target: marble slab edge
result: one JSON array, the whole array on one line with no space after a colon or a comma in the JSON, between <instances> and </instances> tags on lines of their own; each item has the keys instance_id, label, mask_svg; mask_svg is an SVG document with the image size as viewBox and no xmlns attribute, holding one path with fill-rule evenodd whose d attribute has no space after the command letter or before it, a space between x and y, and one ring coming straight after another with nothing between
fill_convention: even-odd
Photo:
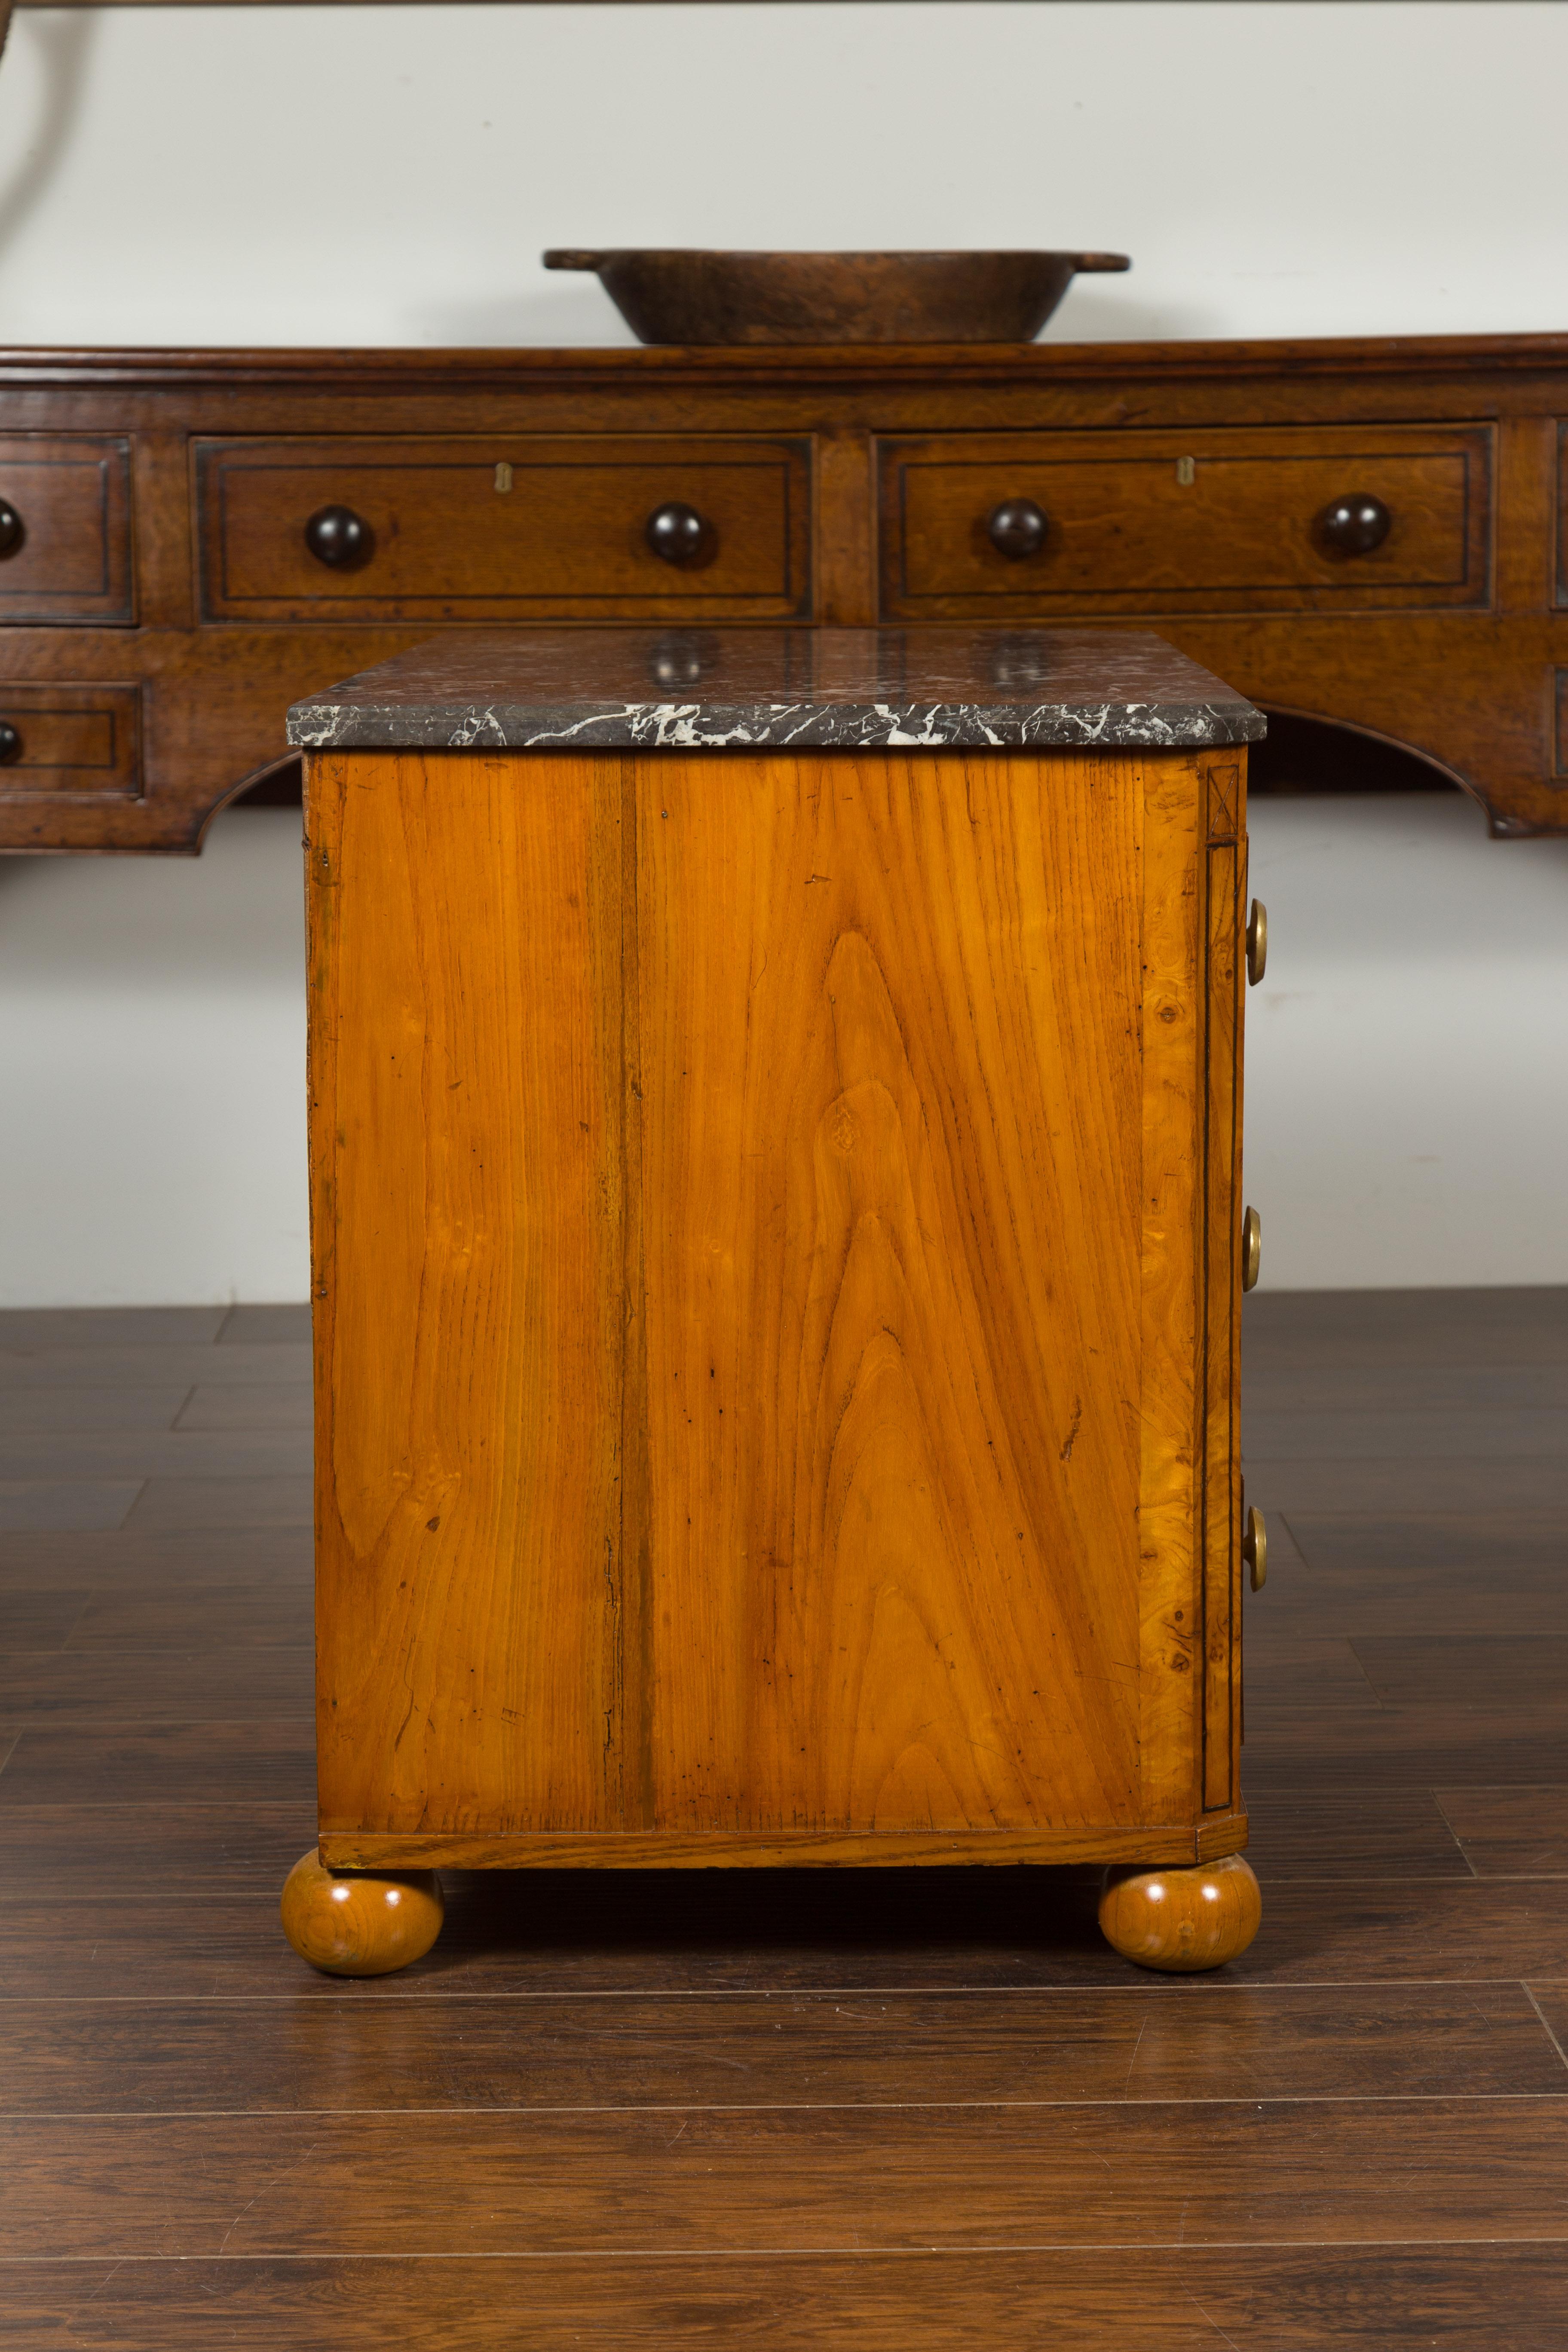
<instances>
[{"instance_id":1,"label":"marble slab edge","mask_svg":"<svg viewBox=\"0 0 1568 2352\"><path fill-rule=\"evenodd\" d=\"M1234 702L975 704L639 702L593 704L427 704L312 701L297 704L288 715L288 741L300 749L744 749L760 747L868 748L1205 748L1259 740L1267 730L1263 714L1239 698Z\"/></svg>"}]
</instances>

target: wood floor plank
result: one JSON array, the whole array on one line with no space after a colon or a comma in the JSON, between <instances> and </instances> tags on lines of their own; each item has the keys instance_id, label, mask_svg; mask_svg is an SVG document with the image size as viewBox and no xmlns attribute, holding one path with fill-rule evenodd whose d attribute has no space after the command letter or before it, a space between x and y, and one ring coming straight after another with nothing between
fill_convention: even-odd
<instances>
[{"instance_id":1,"label":"wood floor plank","mask_svg":"<svg viewBox=\"0 0 1568 2352\"><path fill-rule=\"evenodd\" d=\"M225 1307L143 1307L84 1308L7 1308L0 1311L0 1350L17 1352L64 1347L77 1348L212 1344L232 1311Z\"/></svg>"},{"instance_id":2,"label":"wood floor plank","mask_svg":"<svg viewBox=\"0 0 1568 2352\"><path fill-rule=\"evenodd\" d=\"M107 1819L96 1841L47 1839L48 1821L31 1821L20 1874L8 1855L0 1908L0 1991L25 1998L335 1998L386 2002L443 1995L637 1994L826 1989L857 1995L902 1990L1064 1986L1120 1991L1146 1980L1109 1954L1094 1926L1092 1890L1037 1904L1032 1918L990 1938L942 1938L928 1922L924 1937L844 1923L831 1938L737 1917L714 1922L707 1934L665 1917L590 1916L593 1891L526 1883L449 1885L446 1927L433 1953L394 1979L335 1980L309 1969L286 1946L277 1923L277 1893L294 1835L301 1851L310 1832L279 1811L268 1822L214 1817L185 1826L187 1853L203 1838L198 1867L149 1872L137 1866L151 1842L115 1846ZM1549 1974L1568 1957L1568 1936L1535 1935L1525 1957ZM1277 1934L1269 1939L1268 1977L1294 1980ZM1464 1975L1485 1975L1469 1952ZM1310 1945L1302 1973L1316 1977Z\"/></svg>"},{"instance_id":3,"label":"wood floor plank","mask_svg":"<svg viewBox=\"0 0 1568 2352\"><path fill-rule=\"evenodd\" d=\"M310 1586L312 1574L311 1529L304 1523L279 1527L149 1530L132 1528L94 1531L39 1531L0 1537L0 1592L63 1586L135 1591L145 1585L211 1587L223 1583L287 1582Z\"/></svg>"},{"instance_id":4,"label":"wood floor plank","mask_svg":"<svg viewBox=\"0 0 1568 2352\"><path fill-rule=\"evenodd\" d=\"M1463 1709L1560 1711L1568 1728L1568 1636L1499 1634L1485 1637L1413 1629L1400 1635L1357 1636L1352 1648L1384 1706Z\"/></svg>"},{"instance_id":5,"label":"wood floor plank","mask_svg":"<svg viewBox=\"0 0 1568 2352\"><path fill-rule=\"evenodd\" d=\"M236 1650L139 1651L122 1654L93 1651L0 1654L0 1715L10 1720L41 1718L89 1727L142 1721L243 1720L286 1716L314 1719L313 1654L308 1647L257 1646Z\"/></svg>"},{"instance_id":6,"label":"wood floor plank","mask_svg":"<svg viewBox=\"0 0 1568 2352\"><path fill-rule=\"evenodd\" d=\"M46 1386L30 1382L0 1388L0 1433L9 1437L19 1432L73 1433L109 1430L169 1430L193 1391L189 1384ZM240 1394L271 1393L256 1387Z\"/></svg>"},{"instance_id":7,"label":"wood floor plank","mask_svg":"<svg viewBox=\"0 0 1568 2352\"><path fill-rule=\"evenodd\" d=\"M405 1975L346 1984L300 1964L277 1927L278 1885L313 1830L309 1654L310 1483L296 1471L154 1478L122 1527L0 1534L0 1614L49 1636L92 1594L63 1644L0 1660L0 1720L23 1727L0 1776L0 2090L22 2109L0 2213L20 2261L0 2283L4 2343L183 2346L417 2343L417 2251L451 2279L429 2302L432 2345L539 2345L980 2346L1247 2352L1568 2352L1568 2242L1563 2192L1568 1983L1568 1549L1553 1465L1529 1452L1568 1394L1568 1291L1248 1302L1248 1495L1273 1515L1270 1586L1248 1604L1247 1789L1265 1912L1257 1944L1215 1979L1152 1980L1110 1954L1095 1931L1092 1871L451 1875L443 1938ZM219 1448L305 1439L306 1346L307 1309L231 1316L217 1344L62 1323L0 1361L0 1431L35 1425L75 1471L111 1455L178 1386L195 1390L175 1440ZM71 2280L31 2258L67 2251Z\"/></svg>"},{"instance_id":8,"label":"wood floor plank","mask_svg":"<svg viewBox=\"0 0 1568 2352\"><path fill-rule=\"evenodd\" d=\"M1568 2252L1561 2244L1248 2250L1244 2262L1217 2261L1208 2250L1035 2252L626 2259L608 2264L547 2259L220 2260L7 2263L0 2268L11 2352L54 2352L58 2346L116 2347L118 2352L515 2352L522 2312L530 2352L1568 2352Z\"/></svg>"},{"instance_id":9,"label":"wood floor plank","mask_svg":"<svg viewBox=\"0 0 1568 2352\"><path fill-rule=\"evenodd\" d=\"M92 1596L88 1591L63 1588L51 1591L23 1591L0 1593L0 1652L60 1651Z\"/></svg>"},{"instance_id":10,"label":"wood floor plank","mask_svg":"<svg viewBox=\"0 0 1568 2352\"><path fill-rule=\"evenodd\" d=\"M1560 2050L1568 2050L1568 1984L1538 1983L1526 1988L1546 2028L1554 2039Z\"/></svg>"},{"instance_id":11,"label":"wood floor plank","mask_svg":"<svg viewBox=\"0 0 1568 2352\"><path fill-rule=\"evenodd\" d=\"M153 1478L148 1481L125 1522L137 1531L162 1532L190 1528L289 1526L310 1528L313 1519L313 1486L310 1475Z\"/></svg>"},{"instance_id":12,"label":"wood floor plank","mask_svg":"<svg viewBox=\"0 0 1568 2352\"><path fill-rule=\"evenodd\" d=\"M1498 1577L1542 1574L1560 1579L1568 1565L1568 1528L1557 1512L1531 1513L1506 1508L1479 1512L1290 1511L1285 1523L1301 1556L1315 1574L1344 1573L1374 1582L1394 1571L1416 1575L1432 1585L1465 1591L1482 1580L1489 1588Z\"/></svg>"},{"instance_id":13,"label":"wood floor plank","mask_svg":"<svg viewBox=\"0 0 1568 2352\"><path fill-rule=\"evenodd\" d=\"M1568 1362L1482 1365L1413 1362L1390 1370L1345 1364L1318 1365L1255 1360L1249 1350L1246 1366L1246 1409L1247 1412L1382 1412L1393 1409L1410 1413L1519 1407L1568 1407Z\"/></svg>"},{"instance_id":14,"label":"wood floor plank","mask_svg":"<svg viewBox=\"0 0 1568 2352\"><path fill-rule=\"evenodd\" d=\"M90 1595L63 1645L70 1650L108 1649L125 1652L191 1646L234 1648L254 1645L309 1645L313 1640L313 1598L309 1586L290 1581L246 1586L232 1584L204 1588L190 1585L157 1586ZM0 1597L0 1630L7 1622L6 1601Z\"/></svg>"},{"instance_id":15,"label":"wood floor plank","mask_svg":"<svg viewBox=\"0 0 1568 2352\"><path fill-rule=\"evenodd\" d=\"M1348 1367L1359 1374L1384 1372L1393 1385L1409 1368L1449 1366L1463 1370L1568 1364L1568 1340L1554 1324L1518 1327L1501 1320L1468 1330L1436 1328L1427 1333L1416 1328L1343 1333L1334 1331L1267 1332L1244 1324L1242 1356L1244 1383L1259 1370L1311 1374Z\"/></svg>"},{"instance_id":16,"label":"wood floor plank","mask_svg":"<svg viewBox=\"0 0 1568 2352\"><path fill-rule=\"evenodd\" d=\"M1271 1621L1257 1609L1249 1621L1247 1656L1247 1693L1249 1708L1262 1707L1277 1697L1331 1709L1378 1707L1380 1697L1351 1642L1345 1636L1292 1631L1282 1638L1272 1635ZM1268 1631L1258 1630L1260 1616ZM1270 1559L1270 1574L1277 1572L1275 1560Z\"/></svg>"},{"instance_id":17,"label":"wood floor plank","mask_svg":"<svg viewBox=\"0 0 1568 2352\"><path fill-rule=\"evenodd\" d=\"M240 1304L229 1308L217 1337L220 1345L286 1344L310 1346L311 1332L311 1312L309 1300L277 1304Z\"/></svg>"},{"instance_id":18,"label":"wood floor plank","mask_svg":"<svg viewBox=\"0 0 1568 2352\"><path fill-rule=\"evenodd\" d=\"M173 1806L151 1819L132 1807L0 1806L0 1867L7 1889L0 1900L76 1895L89 1886L102 1896L142 1896L153 1885L163 1891L184 1890L187 1900L222 1881L259 1882L277 1891L300 1853L315 1843L315 1806L257 1803L243 1807L192 1803Z\"/></svg>"},{"instance_id":19,"label":"wood floor plank","mask_svg":"<svg viewBox=\"0 0 1568 2352\"><path fill-rule=\"evenodd\" d=\"M1471 1867L1479 1877L1568 1874L1568 1784L1541 1787L1484 1788L1439 1788L1433 1794Z\"/></svg>"},{"instance_id":20,"label":"wood floor plank","mask_svg":"<svg viewBox=\"0 0 1568 2352\"><path fill-rule=\"evenodd\" d=\"M310 1842L310 1816L279 1808L177 1820L164 1839L135 1834L126 1808L120 1841L108 1811L86 1822L55 1823L30 1811L9 1850L0 1829L0 1990L23 1997L353 1999L375 2003L461 1995L626 1994L812 1990L862 1995L938 1990L1065 1987L1119 1993L1148 1984L1142 1973L1109 1953L1095 1926L1092 1883L975 1893L956 1914L941 1892L887 1890L871 1908L864 1891L776 1883L838 1874L776 1874L775 1883L715 1893L648 1885L545 1873L448 1878L447 1924L431 1954L395 1978L348 1983L312 1972L285 1945L276 1919L282 1871ZM1568 1978L1568 1886L1562 1881L1405 1880L1265 1883L1263 1924L1256 1943L1216 1980L1228 1985L1471 1984Z\"/></svg>"},{"instance_id":21,"label":"wood floor plank","mask_svg":"<svg viewBox=\"0 0 1568 2352\"><path fill-rule=\"evenodd\" d=\"M36 1721L24 1728L0 1779L0 1812L17 1805L112 1806L135 1808L153 1825L171 1807L198 1800L205 1807L283 1803L309 1807L315 1801L314 1727L307 1717L67 1727Z\"/></svg>"},{"instance_id":22,"label":"wood floor plank","mask_svg":"<svg viewBox=\"0 0 1568 2352\"><path fill-rule=\"evenodd\" d=\"M310 1379L310 1353L307 1345L266 1344L225 1346L220 1351L207 1344L158 1347L142 1342L91 1347L58 1346L24 1352L0 1347L0 1391L76 1387L249 1384L278 1382L295 1384Z\"/></svg>"},{"instance_id":23,"label":"wood floor plank","mask_svg":"<svg viewBox=\"0 0 1568 2352\"><path fill-rule=\"evenodd\" d=\"M1568 1364L1568 1286L1521 1288L1345 1292L1253 1292L1247 1302L1243 1325L1243 1362L1247 1370L1263 1365L1299 1368L1342 1363L1360 1370L1451 1364L1470 1368L1543 1362Z\"/></svg>"},{"instance_id":24,"label":"wood floor plank","mask_svg":"<svg viewBox=\"0 0 1568 2352\"><path fill-rule=\"evenodd\" d=\"M0 1479L0 1532L37 1531L85 1531L118 1528L126 1519L142 1487L140 1480L96 1481L63 1478L48 1480Z\"/></svg>"},{"instance_id":25,"label":"wood floor plank","mask_svg":"<svg viewBox=\"0 0 1568 2352\"><path fill-rule=\"evenodd\" d=\"M9 2188L0 2216L0 2254L139 2255L580 2252L1084 2246L1371 2243L1567 2237L1568 2100L1520 2098L1159 2105L554 2116L425 2114L416 2133L397 2116L0 2120L0 2156Z\"/></svg>"},{"instance_id":26,"label":"wood floor plank","mask_svg":"<svg viewBox=\"0 0 1568 2352\"><path fill-rule=\"evenodd\" d=\"M1248 1861L1269 1890L1287 1880L1363 1879L1384 1874L1400 1877L1468 1879L1474 1875L1467 1853L1433 1791L1426 1788L1393 1789L1377 1786L1331 1789L1313 1802L1294 1801L1276 1794L1250 1799Z\"/></svg>"},{"instance_id":27,"label":"wood floor plank","mask_svg":"<svg viewBox=\"0 0 1568 2352\"><path fill-rule=\"evenodd\" d=\"M286 1428L195 1430L122 1427L89 1430L26 1431L0 1436L0 1478L187 1479L297 1477L310 1471L310 1432Z\"/></svg>"},{"instance_id":28,"label":"wood floor plank","mask_svg":"<svg viewBox=\"0 0 1568 2352\"><path fill-rule=\"evenodd\" d=\"M1568 1512L1568 1463L1536 1456L1515 1460L1461 1457L1419 1460L1398 1456L1365 1460L1323 1457L1290 1461L1243 1455L1248 1498L1265 1509L1290 1516L1331 1511L1400 1513L1518 1511Z\"/></svg>"},{"instance_id":29,"label":"wood floor plank","mask_svg":"<svg viewBox=\"0 0 1568 2352\"><path fill-rule=\"evenodd\" d=\"M247 1429L282 1429L309 1431L312 1426L313 1401L310 1381L216 1384L205 1382L193 1389L178 1415L177 1425L181 1431L219 1431Z\"/></svg>"},{"instance_id":30,"label":"wood floor plank","mask_svg":"<svg viewBox=\"0 0 1568 2352\"><path fill-rule=\"evenodd\" d=\"M1568 2096L1568 2066L1521 1986L1296 1990L1187 1982L1121 1991L725 1996L439 2000L371 2005L342 1999L290 2003L7 2001L0 2011L0 2111L6 2115L260 2113L428 2110L832 2107L1336 2097L1353 2080L1358 2097Z\"/></svg>"},{"instance_id":31,"label":"wood floor plank","mask_svg":"<svg viewBox=\"0 0 1568 2352\"><path fill-rule=\"evenodd\" d=\"M1253 1337L1300 1338L1310 1335L1342 1337L1356 1342L1395 1333L1428 1338L1438 1332L1452 1332L1468 1339L1491 1329L1518 1334L1542 1328L1568 1339L1568 1285L1424 1286L1391 1288L1291 1290L1263 1288L1249 1295L1244 1306L1246 1330Z\"/></svg>"},{"instance_id":32,"label":"wood floor plank","mask_svg":"<svg viewBox=\"0 0 1568 2352\"><path fill-rule=\"evenodd\" d=\"M1568 1530L1556 1517L1469 1514L1420 1516L1274 1514L1269 1519L1270 1581L1248 1622L1249 1645L1277 1635L1284 1643L1305 1632L1394 1636L1416 1628L1435 1633L1493 1636L1501 1624L1517 1634L1568 1634Z\"/></svg>"},{"instance_id":33,"label":"wood floor plank","mask_svg":"<svg viewBox=\"0 0 1568 2352\"><path fill-rule=\"evenodd\" d=\"M1542 1570L1510 1575L1504 1570L1490 1582L1479 1569L1471 1580L1429 1579L1417 1570L1382 1572L1375 1580L1349 1571L1309 1571L1306 1580L1295 1582L1288 1572L1275 1573L1275 1532L1288 1524L1279 1517L1268 1519L1269 1578L1268 1591L1249 1618L1248 1641L1253 1649L1270 1635L1283 1644L1299 1633L1319 1633L1329 1626L1352 1642L1366 1636L1398 1636L1418 1622L1436 1633L1484 1637L1495 1633L1500 1619L1521 1635L1568 1636L1568 1574Z\"/></svg>"},{"instance_id":34,"label":"wood floor plank","mask_svg":"<svg viewBox=\"0 0 1568 2352\"><path fill-rule=\"evenodd\" d=\"M1396 1460L1406 1462L1449 1459L1510 1461L1539 1456L1560 1461L1568 1456L1568 1413L1562 1406L1490 1408L1390 1408L1264 1409L1249 1402L1243 1420L1243 1444L1246 1455L1271 1462Z\"/></svg>"},{"instance_id":35,"label":"wood floor plank","mask_svg":"<svg viewBox=\"0 0 1568 2352\"><path fill-rule=\"evenodd\" d=\"M1554 1879L1521 1884L1454 1880L1394 1882L1381 1873L1370 1879L1341 1883L1284 1883L1265 1887L1263 1926L1252 1948L1226 1969L1227 1980L1314 1982L1474 1981L1568 1973L1568 1886Z\"/></svg>"},{"instance_id":36,"label":"wood floor plank","mask_svg":"<svg viewBox=\"0 0 1568 2352\"><path fill-rule=\"evenodd\" d=\"M1299 1795L1307 1778L1322 1790L1363 1787L1374 1779L1392 1788L1529 1783L1568 1780L1568 1710L1549 1697L1537 1704L1468 1708L1454 1705L1384 1706L1366 1711L1340 1710L1342 1738L1331 1743L1324 1739L1323 1711L1310 1700L1248 1699L1244 1773L1247 1784L1259 1794Z\"/></svg>"}]
</instances>

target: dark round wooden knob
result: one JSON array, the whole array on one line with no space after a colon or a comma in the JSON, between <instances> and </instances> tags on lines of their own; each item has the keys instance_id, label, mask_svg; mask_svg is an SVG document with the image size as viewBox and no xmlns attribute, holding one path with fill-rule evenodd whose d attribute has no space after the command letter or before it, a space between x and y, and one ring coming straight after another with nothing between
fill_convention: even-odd
<instances>
[{"instance_id":1,"label":"dark round wooden knob","mask_svg":"<svg viewBox=\"0 0 1568 2352\"><path fill-rule=\"evenodd\" d=\"M677 567L689 568L708 561L715 546L715 536L704 518L691 506L673 500L660 505L648 517L644 530L647 544L655 555Z\"/></svg>"},{"instance_id":2,"label":"dark round wooden knob","mask_svg":"<svg viewBox=\"0 0 1568 2352\"><path fill-rule=\"evenodd\" d=\"M354 569L367 562L374 551L374 535L370 526L353 510L342 505L329 505L312 514L304 527L304 540L310 553L324 565L342 570Z\"/></svg>"},{"instance_id":3,"label":"dark round wooden knob","mask_svg":"<svg viewBox=\"0 0 1568 2352\"><path fill-rule=\"evenodd\" d=\"M23 739L16 726L8 721L0 720L0 763L11 763L20 756L23 749Z\"/></svg>"},{"instance_id":4,"label":"dark round wooden knob","mask_svg":"<svg viewBox=\"0 0 1568 2352\"><path fill-rule=\"evenodd\" d=\"M1036 502L1028 499L1008 499L998 505L988 517L987 530L992 543L1001 554L1012 560L1025 560L1037 554L1045 544L1048 529L1047 517Z\"/></svg>"},{"instance_id":5,"label":"dark round wooden knob","mask_svg":"<svg viewBox=\"0 0 1568 2352\"><path fill-rule=\"evenodd\" d=\"M23 519L20 513L9 501L0 499L0 559L12 555L21 547L26 534Z\"/></svg>"},{"instance_id":6,"label":"dark round wooden knob","mask_svg":"<svg viewBox=\"0 0 1568 2352\"><path fill-rule=\"evenodd\" d=\"M1388 537L1393 519L1389 508L1374 495L1353 491L1330 503L1317 518L1318 536L1334 552L1349 555L1365 554L1376 549Z\"/></svg>"}]
</instances>

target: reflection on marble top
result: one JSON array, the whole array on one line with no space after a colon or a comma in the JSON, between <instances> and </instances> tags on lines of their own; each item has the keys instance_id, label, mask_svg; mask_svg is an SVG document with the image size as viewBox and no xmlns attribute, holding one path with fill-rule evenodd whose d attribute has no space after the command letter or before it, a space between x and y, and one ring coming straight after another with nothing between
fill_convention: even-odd
<instances>
[{"instance_id":1,"label":"reflection on marble top","mask_svg":"<svg viewBox=\"0 0 1568 2352\"><path fill-rule=\"evenodd\" d=\"M1144 746L1200 747L1258 740L1266 730L1260 712L1153 634L1100 631L784 628L584 628L447 635L295 705L289 714L289 742L309 748L633 748Z\"/></svg>"}]
</instances>

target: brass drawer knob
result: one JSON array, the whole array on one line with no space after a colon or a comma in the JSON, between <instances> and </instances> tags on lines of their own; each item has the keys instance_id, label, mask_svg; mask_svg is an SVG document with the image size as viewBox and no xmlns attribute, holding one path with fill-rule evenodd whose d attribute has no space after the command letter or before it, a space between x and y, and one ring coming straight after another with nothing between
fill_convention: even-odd
<instances>
[{"instance_id":1,"label":"brass drawer knob","mask_svg":"<svg viewBox=\"0 0 1568 2352\"><path fill-rule=\"evenodd\" d=\"M1316 520L1316 533L1322 546L1338 555L1355 556L1373 552L1388 536L1394 520L1389 508L1373 494L1355 491L1332 501L1321 511Z\"/></svg>"},{"instance_id":2,"label":"brass drawer knob","mask_svg":"<svg viewBox=\"0 0 1568 2352\"><path fill-rule=\"evenodd\" d=\"M1248 1570L1250 1588L1255 1592L1263 1589L1267 1580L1268 1545L1266 1523L1262 1515L1255 1507L1247 1508L1241 1547L1242 1558Z\"/></svg>"},{"instance_id":3,"label":"brass drawer knob","mask_svg":"<svg viewBox=\"0 0 1568 2352\"><path fill-rule=\"evenodd\" d=\"M26 536L24 520L18 510L7 500L0 499L0 559L11 556L18 551Z\"/></svg>"},{"instance_id":4,"label":"brass drawer knob","mask_svg":"<svg viewBox=\"0 0 1568 2352\"><path fill-rule=\"evenodd\" d=\"M1259 1277L1261 1255L1261 1222L1258 1211L1248 1206L1245 1213L1242 1234L1242 1287L1245 1293L1254 1288Z\"/></svg>"},{"instance_id":5,"label":"brass drawer knob","mask_svg":"<svg viewBox=\"0 0 1568 2352\"><path fill-rule=\"evenodd\" d=\"M306 546L316 560L331 569L354 570L369 561L375 543L370 525L351 509L342 505L329 505L312 514L303 528Z\"/></svg>"},{"instance_id":6,"label":"brass drawer knob","mask_svg":"<svg viewBox=\"0 0 1568 2352\"><path fill-rule=\"evenodd\" d=\"M1020 561L1037 555L1045 545L1048 530L1048 520L1036 501L1025 499L1005 500L993 510L987 520L988 537L998 552L1010 560Z\"/></svg>"},{"instance_id":7,"label":"brass drawer knob","mask_svg":"<svg viewBox=\"0 0 1568 2352\"><path fill-rule=\"evenodd\" d=\"M1252 899L1246 934L1247 964L1249 984L1256 986L1265 976L1268 955L1268 913L1266 905L1256 898Z\"/></svg>"},{"instance_id":8,"label":"brass drawer knob","mask_svg":"<svg viewBox=\"0 0 1568 2352\"><path fill-rule=\"evenodd\" d=\"M684 502L670 501L658 506L648 517L645 527L645 541L654 555L678 568L693 569L710 562L717 548L717 535L700 512Z\"/></svg>"}]
</instances>

